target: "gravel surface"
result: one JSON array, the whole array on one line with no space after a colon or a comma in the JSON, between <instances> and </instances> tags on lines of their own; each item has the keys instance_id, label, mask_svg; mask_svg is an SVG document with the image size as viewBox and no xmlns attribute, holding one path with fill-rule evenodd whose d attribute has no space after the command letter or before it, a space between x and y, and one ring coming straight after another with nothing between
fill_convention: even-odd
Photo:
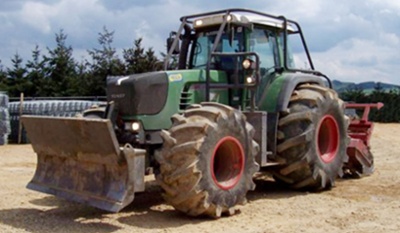
<instances>
[{"instance_id":1,"label":"gravel surface","mask_svg":"<svg viewBox=\"0 0 400 233\"><path fill-rule=\"evenodd\" d=\"M116 214L106 212L90 207L65 201L52 196L28 190L25 186L33 176L36 164L36 158L29 144L21 146L16 145L0 146L0 232L26 232L49 233L78 232L84 233L91 232L109 233L126 232L211 232L215 233L224 232L322 232L326 233L335 232L400 232L400 137L400 124L376 124L372 142L372 150L375 156L376 170L372 176L353 180L340 180L336 182L336 187L331 190L320 193L299 192L288 190L267 179L258 179L256 190L248 194L248 204L240 208L240 212L234 216L221 218L216 220L205 218L191 218L174 211L172 207L166 205L161 197L159 188L153 181L147 184L148 192L136 196L135 201L121 212Z\"/></svg>"}]
</instances>

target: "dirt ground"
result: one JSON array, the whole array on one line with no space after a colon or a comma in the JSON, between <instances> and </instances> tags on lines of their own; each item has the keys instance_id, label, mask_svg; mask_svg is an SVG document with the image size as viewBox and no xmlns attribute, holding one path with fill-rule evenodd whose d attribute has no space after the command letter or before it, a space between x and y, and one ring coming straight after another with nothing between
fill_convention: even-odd
<instances>
[{"instance_id":1,"label":"dirt ground","mask_svg":"<svg viewBox=\"0 0 400 233\"><path fill-rule=\"evenodd\" d=\"M257 189L248 194L248 204L240 208L240 213L230 217L225 217L215 220L204 218L193 218L187 217L175 211L163 202L158 187L150 184L150 191L137 196L133 204L124 209L121 213L113 214L90 207L65 201L51 196L28 190L25 186L33 176L36 162L36 157L29 145L17 146L18 145L0 146L0 232L35 232L39 233L50 232L54 233L69 232L98 232L102 233L121 232L211 232L215 233L242 232L355 232L400 232L400 124L376 124L372 142L372 150L375 156L376 170L372 176L354 180L340 180L336 182L336 187L331 190L320 193L310 193L290 191L281 187L276 183L271 181L257 180Z\"/></svg>"}]
</instances>

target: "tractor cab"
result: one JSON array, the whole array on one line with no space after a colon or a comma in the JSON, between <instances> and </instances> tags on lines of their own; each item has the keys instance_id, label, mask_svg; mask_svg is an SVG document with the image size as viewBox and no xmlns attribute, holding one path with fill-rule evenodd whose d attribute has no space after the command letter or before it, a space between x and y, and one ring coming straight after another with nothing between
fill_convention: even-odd
<instances>
[{"instance_id":1,"label":"tractor cab","mask_svg":"<svg viewBox=\"0 0 400 233\"><path fill-rule=\"evenodd\" d=\"M230 90L230 106L236 106L241 105L242 108L256 108L257 104L265 95L264 90L280 75L284 72L291 72L317 73L314 69L301 29L297 23L286 19L282 16L278 17L242 9L232 9L225 11L213 12L205 14L181 17L182 24L179 30L171 33L167 41L168 53L165 60L165 68L168 69L172 57L176 57L178 70L189 69L206 69L206 99L210 93L210 89L224 87ZM218 70L226 72L228 83L214 85L209 83L210 70ZM296 68L293 50L299 51L296 55L296 59L303 69ZM289 44L289 40L299 42L292 48Z\"/></svg>"}]
</instances>

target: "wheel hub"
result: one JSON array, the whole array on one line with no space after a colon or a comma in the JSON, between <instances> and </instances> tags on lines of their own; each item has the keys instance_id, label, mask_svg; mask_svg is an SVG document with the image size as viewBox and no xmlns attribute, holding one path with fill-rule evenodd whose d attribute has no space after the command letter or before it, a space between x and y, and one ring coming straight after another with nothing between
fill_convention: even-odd
<instances>
[{"instance_id":1,"label":"wheel hub","mask_svg":"<svg viewBox=\"0 0 400 233\"><path fill-rule=\"evenodd\" d=\"M337 123L334 117L330 115L325 115L321 120L319 125L317 129L317 138L316 136L317 143L317 150L321 159L324 163L328 163L332 162L335 158L338 152L339 148L339 128Z\"/></svg>"},{"instance_id":2,"label":"wheel hub","mask_svg":"<svg viewBox=\"0 0 400 233\"><path fill-rule=\"evenodd\" d=\"M211 169L212 177L214 181L217 186L224 190L228 190L234 187L239 181L243 173L244 167L244 152L242 146L239 141L235 137L228 136L221 139L217 144L214 150L211 162Z\"/></svg>"}]
</instances>

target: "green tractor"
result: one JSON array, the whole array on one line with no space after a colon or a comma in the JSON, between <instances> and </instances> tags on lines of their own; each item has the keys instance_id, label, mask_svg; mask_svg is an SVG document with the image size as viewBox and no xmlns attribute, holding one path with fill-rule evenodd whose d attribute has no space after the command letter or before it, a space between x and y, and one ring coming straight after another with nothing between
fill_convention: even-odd
<instances>
[{"instance_id":1,"label":"green tractor","mask_svg":"<svg viewBox=\"0 0 400 233\"><path fill-rule=\"evenodd\" d=\"M275 16L246 9L229 9L182 17L179 30L171 33L167 41L168 53L165 59L165 70L126 76L108 77L107 86L108 105L86 110L81 117L65 118L23 116L23 122L38 158L36 172L28 188L111 211L117 212L132 202L135 194L145 190L145 176L153 173L162 189L165 200L176 209L191 216L205 215L218 217L222 214L232 214L236 206L245 203L247 192L256 188L252 178L257 172L270 174L278 181L294 189L311 190L322 190L332 187L337 177L343 175L343 168L349 159L345 151L350 140L347 133L348 119L344 113L344 104L332 87L328 77L315 70L299 24L282 16ZM295 65L296 58L292 52L303 48L309 69L302 69ZM301 48L292 48L289 43L294 37L299 38Z\"/></svg>"}]
</instances>

